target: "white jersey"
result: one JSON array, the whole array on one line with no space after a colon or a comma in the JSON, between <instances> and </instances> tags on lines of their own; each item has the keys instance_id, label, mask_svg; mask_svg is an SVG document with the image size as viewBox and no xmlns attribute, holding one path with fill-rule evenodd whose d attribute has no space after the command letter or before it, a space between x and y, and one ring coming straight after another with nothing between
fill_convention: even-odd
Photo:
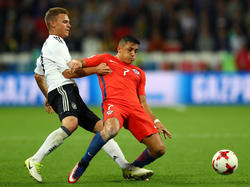
<instances>
[{"instance_id":1,"label":"white jersey","mask_svg":"<svg viewBox=\"0 0 250 187\"><path fill-rule=\"evenodd\" d=\"M48 88L48 92L49 92L61 86L74 83L74 80L65 78L62 73L64 70L69 69L68 65L67 64L71 59L71 57L67 46L65 42L61 37L54 35L49 35L42 47L41 54L37 60L36 67L34 71L36 73L42 75L44 75L47 83Z\"/></svg>"}]
</instances>

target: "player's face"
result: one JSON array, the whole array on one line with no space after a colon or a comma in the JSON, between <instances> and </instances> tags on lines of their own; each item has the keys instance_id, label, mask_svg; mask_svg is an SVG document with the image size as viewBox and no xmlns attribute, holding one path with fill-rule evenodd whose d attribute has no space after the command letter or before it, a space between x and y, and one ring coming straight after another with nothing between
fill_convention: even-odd
<instances>
[{"instance_id":1,"label":"player's face","mask_svg":"<svg viewBox=\"0 0 250 187\"><path fill-rule=\"evenodd\" d=\"M55 20L51 22L52 29L53 27L54 29L54 34L55 34L63 38L65 38L69 36L70 29L71 27L69 18L67 14L59 14Z\"/></svg>"},{"instance_id":2,"label":"player's face","mask_svg":"<svg viewBox=\"0 0 250 187\"><path fill-rule=\"evenodd\" d=\"M118 55L120 60L124 62L129 64L133 63L133 62L136 58L136 57L138 50L138 46L139 48L138 44L137 44L130 42L126 42L126 43L119 46L118 47Z\"/></svg>"}]
</instances>

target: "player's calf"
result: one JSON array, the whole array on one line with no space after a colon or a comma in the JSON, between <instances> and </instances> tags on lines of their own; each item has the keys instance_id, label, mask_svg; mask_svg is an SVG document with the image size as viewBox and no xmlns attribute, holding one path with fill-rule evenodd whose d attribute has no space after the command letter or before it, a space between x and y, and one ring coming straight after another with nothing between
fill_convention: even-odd
<instances>
[{"instance_id":1,"label":"player's calf","mask_svg":"<svg viewBox=\"0 0 250 187\"><path fill-rule=\"evenodd\" d=\"M153 149L149 150L149 154L153 156L154 158L158 158L164 155L166 151L166 149L164 145L159 145Z\"/></svg>"},{"instance_id":2,"label":"player's calf","mask_svg":"<svg viewBox=\"0 0 250 187\"><path fill-rule=\"evenodd\" d=\"M147 146L149 156L155 158L161 157L161 156L165 154L166 150L165 146L159 134L157 133L156 133L152 135L143 139L143 143Z\"/></svg>"}]
</instances>

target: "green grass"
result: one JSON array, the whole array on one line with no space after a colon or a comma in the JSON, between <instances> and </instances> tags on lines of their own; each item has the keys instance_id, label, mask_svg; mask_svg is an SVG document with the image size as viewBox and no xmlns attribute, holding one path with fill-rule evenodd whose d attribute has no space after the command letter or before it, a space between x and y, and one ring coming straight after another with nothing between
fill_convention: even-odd
<instances>
[{"instance_id":1,"label":"green grass","mask_svg":"<svg viewBox=\"0 0 250 187\"><path fill-rule=\"evenodd\" d=\"M167 148L167 153L146 168L154 170L155 174L149 181L128 181L123 179L119 167L101 150L92 161L89 167L76 185L80 186L139 186L219 186L250 186L250 106L218 106L216 107L197 107L175 108L152 108L154 112L159 118L173 134L173 140L166 139L165 144ZM90 133L80 128L55 151L44 159L42 168L43 184L39 184L30 178L26 170L23 166L24 160L34 154L43 142L49 133L60 126L60 122L55 114L51 115L47 114L43 108L6 108L0 108L0 130L1 134L0 139L0 186L73 186L67 183L67 176L69 172L84 153L93 135ZM231 149L237 154L239 161L239 167L234 174L226 176L220 175L214 172L211 165L211 160L216 151L221 149ZM122 129L116 139L123 151L128 161L132 161L144 150L144 145L137 142L133 136L127 130ZM91 108L100 116L101 116L99 108Z\"/></svg>"}]
</instances>

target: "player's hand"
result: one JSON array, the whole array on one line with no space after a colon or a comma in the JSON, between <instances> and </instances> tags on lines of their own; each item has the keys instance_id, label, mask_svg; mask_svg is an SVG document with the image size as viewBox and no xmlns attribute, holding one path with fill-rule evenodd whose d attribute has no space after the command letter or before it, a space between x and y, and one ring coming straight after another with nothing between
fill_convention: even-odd
<instances>
[{"instance_id":1,"label":"player's hand","mask_svg":"<svg viewBox=\"0 0 250 187\"><path fill-rule=\"evenodd\" d=\"M111 73L113 71L109 68L110 67L105 64L107 63L103 63L99 64L97 67L96 65L97 70L97 74L102 75L106 75Z\"/></svg>"},{"instance_id":2,"label":"player's hand","mask_svg":"<svg viewBox=\"0 0 250 187\"><path fill-rule=\"evenodd\" d=\"M70 69L70 72L73 73L78 69L82 68L82 64L80 60L75 59L71 60L71 61L67 63Z\"/></svg>"},{"instance_id":3,"label":"player's hand","mask_svg":"<svg viewBox=\"0 0 250 187\"><path fill-rule=\"evenodd\" d=\"M45 110L48 111L46 112L50 114L54 113L54 110L53 109L48 102L47 97L45 100Z\"/></svg>"},{"instance_id":4,"label":"player's hand","mask_svg":"<svg viewBox=\"0 0 250 187\"><path fill-rule=\"evenodd\" d=\"M156 123L155 124L160 133L162 133L165 139L166 139L167 136L168 138L172 139L172 135L161 122L158 122Z\"/></svg>"}]
</instances>

